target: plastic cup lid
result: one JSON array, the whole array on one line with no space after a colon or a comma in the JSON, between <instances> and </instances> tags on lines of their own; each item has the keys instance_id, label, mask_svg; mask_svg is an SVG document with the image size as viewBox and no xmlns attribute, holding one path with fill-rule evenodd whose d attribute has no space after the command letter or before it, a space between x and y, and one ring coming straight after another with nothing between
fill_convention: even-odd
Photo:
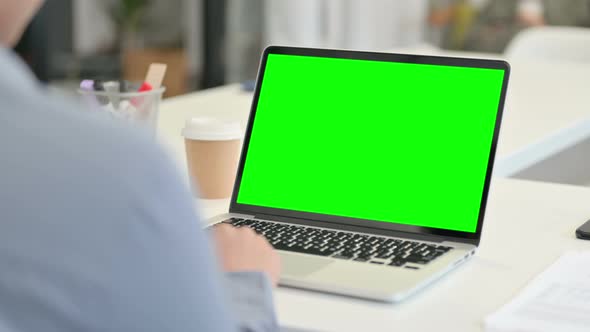
<instances>
[{"instance_id":1,"label":"plastic cup lid","mask_svg":"<svg viewBox=\"0 0 590 332\"><path fill-rule=\"evenodd\" d=\"M218 141L242 139L243 135L240 125L237 121L223 121L211 118L201 117L187 119L184 129L182 131L182 135L188 139L199 140Z\"/></svg>"}]
</instances>

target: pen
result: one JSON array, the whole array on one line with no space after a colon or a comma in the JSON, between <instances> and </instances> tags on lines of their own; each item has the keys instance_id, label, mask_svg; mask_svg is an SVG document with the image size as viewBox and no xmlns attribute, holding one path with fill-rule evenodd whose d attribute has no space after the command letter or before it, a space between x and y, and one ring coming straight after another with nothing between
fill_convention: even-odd
<instances>
[{"instance_id":1,"label":"pen","mask_svg":"<svg viewBox=\"0 0 590 332\"><path fill-rule=\"evenodd\" d=\"M92 80L83 80L80 84L80 90L91 92L95 91L94 90L94 81ZM84 94L84 99L86 99L91 107L96 107L100 106L100 105L98 101L93 95L89 94Z\"/></svg>"},{"instance_id":2,"label":"pen","mask_svg":"<svg viewBox=\"0 0 590 332\"><path fill-rule=\"evenodd\" d=\"M141 105L145 99L145 97L136 97L132 99L131 102L136 108L140 108L141 110ZM144 92L150 91L152 90L152 86L149 83L145 82L140 86L140 87L137 92L139 93Z\"/></svg>"},{"instance_id":3,"label":"pen","mask_svg":"<svg viewBox=\"0 0 590 332\"><path fill-rule=\"evenodd\" d=\"M129 90L130 83L126 80L119 80L119 92L124 93L128 92Z\"/></svg>"},{"instance_id":4,"label":"pen","mask_svg":"<svg viewBox=\"0 0 590 332\"><path fill-rule=\"evenodd\" d=\"M115 108L115 110L118 106L120 102L120 95L119 97L120 89L120 85L119 81L110 81L103 83L103 84L105 92L107 92L108 96L108 97Z\"/></svg>"},{"instance_id":5,"label":"pen","mask_svg":"<svg viewBox=\"0 0 590 332\"><path fill-rule=\"evenodd\" d=\"M159 63L152 63L149 67L142 88L151 90L154 89L159 89L162 85L167 69L167 65ZM150 116L151 111L149 108L156 97L152 95L149 99L145 97L140 100L140 105L135 105L140 113L140 117L144 119Z\"/></svg>"},{"instance_id":6,"label":"pen","mask_svg":"<svg viewBox=\"0 0 590 332\"><path fill-rule=\"evenodd\" d=\"M153 89L151 84L147 82L144 82L140 87L138 91L138 92L142 92L151 91Z\"/></svg>"},{"instance_id":7,"label":"pen","mask_svg":"<svg viewBox=\"0 0 590 332\"><path fill-rule=\"evenodd\" d=\"M105 91L104 86L104 82L101 80L93 80L94 84L93 85L94 91L101 92ZM109 99L105 96L96 96L96 97L98 101L101 105L105 105L109 103Z\"/></svg>"},{"instance_id":8,"label":"pen","mask_svg":"<svg viewBox=\"0 0 590 332\"><path fill-rule=\"evenodd\" d=\"M83 80L80 84L80 89L86 91L94 91L94 81L92 80Z\"/></svg>"},{"instance_id":9,"label":"pen","mask_svg":"<svg viewBox=\"0 0 590 332\"><path fill-rule=\"evenodd\" d=\"M93 80L94 84L93 87L95 91L104 91L103 81L101 80Z\"/></svg>"}]
</instances>

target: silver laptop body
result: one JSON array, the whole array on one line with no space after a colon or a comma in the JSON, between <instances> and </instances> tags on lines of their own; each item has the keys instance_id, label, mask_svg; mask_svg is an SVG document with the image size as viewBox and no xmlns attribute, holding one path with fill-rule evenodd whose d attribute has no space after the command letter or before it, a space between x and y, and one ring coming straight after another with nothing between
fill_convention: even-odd
<instances>
[{"instance_id":1,"label":"silver laptop body","mask_svg":"<svg viewBox=\"0 0 590 332\"><path fill-rule=\"evenodd\" d=\"M291 247L284 244L278 247L282 262L280 285L386 302L398 302L430 284L474 255L480 240L485 210L509 72L508 64L501 61L360 52L336 50L310 49L273 46L266 49L263 54L253 104L240 161L229 213L217 216L209 220L210 224L231 223L241 227L251 227L278 243L292 232L299 234L313 234ZM303 211L240 203L238 199L246 161L250 147L252 131L256 129L256 114L265 76L270 75L266 72L269 57L275 55L337 59L347 59L423 65L468 68L479 68L502 71L503 75L499 87L493 131L484 167L485 175L481 179L481 189L478 199L480 203L473 232L467 232L418 226L392 222L383 222ZM351 245L338 247L338 239L346 239L345 243L361 243L357 247L366 249L362 257L358 253L352 253ZM320 250L328 248L329 243L333 244L328 255L323 252L316 254L305 253L306 248ZM347 257L339 257L336 247L347 251ZM371 243L384 244L371 254ZM429 197L426 191L426 200L435 200L439 197ZM387 255L392 252L396 254L393 258ZM306 244L307 238L315 239ZM288 248L300 248L293 251Z\"/></svg>"}]
</instances>

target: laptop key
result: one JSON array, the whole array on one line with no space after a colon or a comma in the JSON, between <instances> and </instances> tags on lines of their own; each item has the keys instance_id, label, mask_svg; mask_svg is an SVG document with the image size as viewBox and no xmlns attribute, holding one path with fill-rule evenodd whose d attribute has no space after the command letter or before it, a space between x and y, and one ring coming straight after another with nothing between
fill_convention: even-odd
<instances>
[{"instance_id":1,"label":"laptop key","mask_svg":"<svg viewBox=\"0 0 590 332\"><path fill-rule=\"evenodd\" d=\"M405 261L401 260L400 260L395 259L391 261L388 265L392 266L399 267L403 266L405 263Z\"/></svg>"},{"instance_id":2,"label":"laptop key","mask_svg":"<svg viewBox=\"0 0 590 332\"><path fill-rule=\"evenodd\" d=\"M355 255L355 253L351 251L345 250L339 252L334 256L332 257L343 259L350 259L354 257Z\"/></svg>"},{"instance_id":3,"label":"laptop key","mask_svg":"<svg viewBox=\"0 0 590 332\"><path fill-rule=\"evenodd\" d=\"M315 248L306 248L299 246L291 246L291 247L284 245L278 244L273 246L275 249L280 250L292 252L302 253L320 256L329 256L333 254L334 252L329 250L325 250L323 251L319 249Z\"/></svg>"},{"instance_id":4,"label":"laptop key","mask_svg":"<svg viewBox=\"0 0 590 332\"><path fill-rule=\"evenodd\" d=\"M230 224L235 225L240 222L244 220L240 218L232 218L222 221L222 223Z\"/></svg>"},{"instance_id":5,"label":"laptop key","mask_svg":"<svg viewBox=\"0 0 590 332\"><path fill-rule=\"evenodd\" d=\"M452 249L451 247L441 246L437 246L435 250L439 252L447 252Z\"/></svg>"},{"instance_id":6,"label":"laptop key","mask_svg":"<svg viewBox=\"0 0 590 332\"><path fill-rule=\"evenodd\" d=\"M340 255L338 254L330 257L339 259L348 260L349 260L353 257L345 255Z\"/></svg>"},{"instance_id":7,"label":"laptop key","mask_svg":"<svg viewBox=\"0 0 590 332\"><path fill-rule=\"evenodd\" d=\"M383 259L387 259L391 257L392 255L392 254L388 252L386 253L379 253L374 257L376 258Z\"/></svg>"}]
</instances>

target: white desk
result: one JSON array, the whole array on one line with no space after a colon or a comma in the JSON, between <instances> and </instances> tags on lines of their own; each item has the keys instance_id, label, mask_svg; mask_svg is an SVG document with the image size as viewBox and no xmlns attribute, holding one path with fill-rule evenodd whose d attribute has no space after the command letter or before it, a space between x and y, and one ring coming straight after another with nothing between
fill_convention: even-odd
<instances>
[{"instance_id":1,"label":"white desk","mask_svg":"<svg viewBox=\"0 0 590 332\"><path fill-rule=\"evenodd\" d=\"M581 142L590 137L590 96L588 88L590 84L590 65L531 62L512 62L512 71L498 149L498 161L494 175L511 176Z\"/></svg>"},{"instance_id":2,"label":"white desk","mask_svg":"<svg viewBox=\"0 0 590 332\"><path fill-rule=\"evenodd\" d=\"M451 331L455 332L470 331L481 331L483 319L513 297L526 283L543 270L562 253L567 250L590 250L590 241L575 240L574 229L590 218L590 188L496 178L493 182L480 250L472 259L428 288L401 304L391 305L291 289L280 288L275 294L281 325L317 331ZM207 218L228 210L228 200L201 202Z\"/></svg>"}]
</instances>

